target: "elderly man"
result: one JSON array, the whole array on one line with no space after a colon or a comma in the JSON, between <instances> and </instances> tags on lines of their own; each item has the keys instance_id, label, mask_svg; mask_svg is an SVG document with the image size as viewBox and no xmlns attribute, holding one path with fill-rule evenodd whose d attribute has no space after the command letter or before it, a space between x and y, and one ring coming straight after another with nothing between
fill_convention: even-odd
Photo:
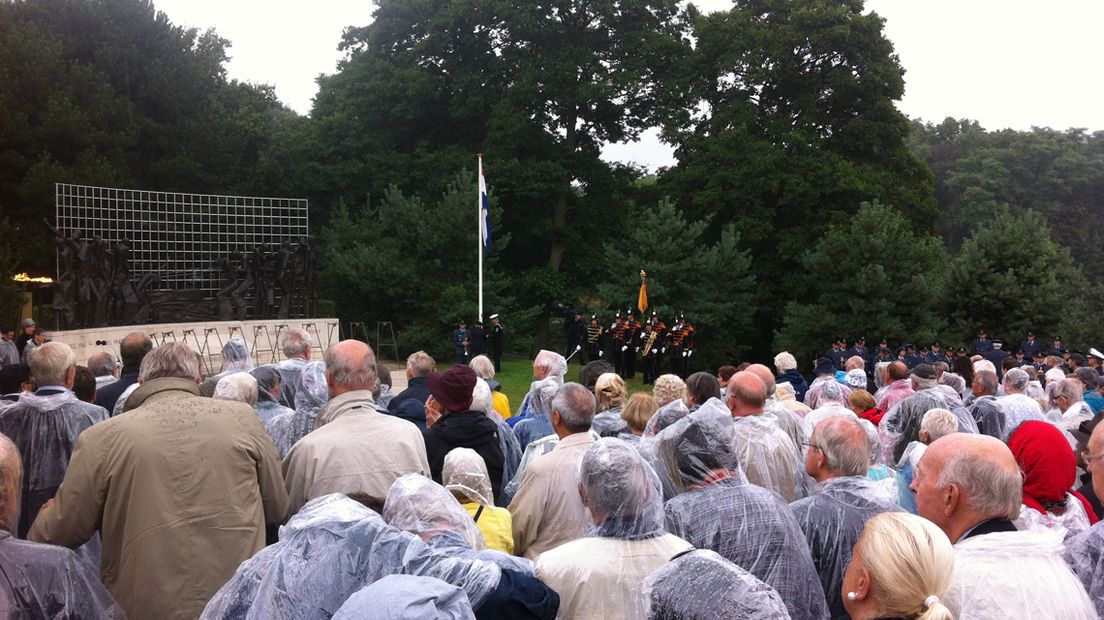
<instances>
[{"instance_id":1,"label":"elderly man","mask_svg":"<svg viewBox=\"0 0 1104 620\"><path fill-rule=\"evenodd\" d=\"M19 350L14 341L15 331L14 327L6 325L0 328L0 367L18 364L20 363L20 355Z\"/></svg>"},{"instance_id":2,"label":"elderly man","mask_svg":"<svg viewBox=\"0 0 1104 620\"><path fill-rule=\"evenodd\" d=\"M1104 521L1100 521L1089 530L1066 540L1064 558L1081 581L1096 606L1097 613L1104 617ZM1092 483L1096 497L1104 497L1104 424L1098 424L1095 429L1088 443L1088 449L1082 456L1092 477Z\"/></svg>"},{"instance_id":3,"label":"elderly man","mask_svg":"<svg viewBox=\"0 0 1104 620\"><path fill-rule=\"evenodd\" d=\"M29 475L24 477L21 492L21 510L17 535L24 539L41 506L53 497L65 476L74 447L80 434L93 425L107 419L107 412L101 407L80 401L72 390L76 373L76 357L69 345L59 342L49 342L36 349L30 359L30 369L38 387L33 393L23 393L15 404L0 410L0 432L10 437L21 453Z\"/></svg>"},{"instance_id":4,"label":"elderly man","mask_svg":"<svg viewBox=\"0 0 1104 620\"><path fill-rule=\"evenodd\" d=\"M937 440L930 445L922 457L910 488L915 492L919 514L939 526L955 545L955 568L952 586L944 601L958 620L1018 617L1027 618L1096 618L1096 612L1083 587L1061 558L1062 533L1057 531L1016 531L1012 521L1019 514L1023 491L1021 472L1009 448L999 440L983 435L955 433Z\"/></svg>"},{"instance_id":5,"label":"elderly man","mask_svg":"<svg viewBox=\"0 0 1104 620\"><path fill-rule=\"evenodd\" d=\"M884 411L888 411L899 402L915 393L912 384L908 367L904 362L894 361L887 368L887 377L891 383L886 387L881 399L877 404L878 408Z\"/></svg>"},{"instance_id":6,"label":"elderly man","mask_svg":"<svg viewBox=\"0 0 1104 620\"><path fill-rule=\"evenodd\" d=\"M85 543L98 529L103 537L103 581L131 618L195 618L209 599L241 563L265 546L265 525L282 523L288 507L275 450L251 406L199 397L199 356L184 343L167 343L148 354L142 362L138 388L130 397L130 412L86 429L79 437L62 485L53 501L40 511L28 537L32 540L71 547Z\"/></svg>"},{"instance_id":7,"label":"elderly man","mask_svg":"<svg viewBox=\"0 0 1104 620\"><path fill-rule=\"evenodd\" d=\"M408 383L407 388L392 398L387 407L390 414L414 423L421 431L426 429L426 417L425 404L430 394L428 378L436 369L436 364L433 358L423 351L418 351L407 357L405 372Z\"/></svg>"},{"instance_id":8,"label":"elderly man","mask_svg":"<svg viewBox=\"0 0 1104 620\"><path fill-rule=\"evenodd\" d=\"M849 617L841 596L843 577L851 558L851 551L869 519L883 512L897 510L895 506L878 500L874 482L865 476L872 456L865 430L856 421L841 417L832 417L821 422L815 427L809 441L805 462L806 472L818 482L814 495L791 504L791 508L808 542L832 618L845 620Z\"/></svg>"},{"instance_id":9,"label":"elderly man","mask_svg":"<svg viewBox=\"0 0 1104 620\"><path fill-rule=\"evenodd\" d=\"M665 531L662 508L662 494L655 474L635 449L620 439L602 438L587 449L580 464L578 490L592 518L593 534L542 553L536 563L535 576L561 594L560 616L566 618L600 618L606 620L629 620L638 606L638 586L648 574L671 559L694 549L690 543Z\"/></svg>"},{"instance_id":10,"label":"elderly man","mask_svg":"<svg viewBox=\"0 0 1104 620\"><path fill-rule=\"evenodd\" d=\"M525 469L517 492L509 506L513 519L514 553L532 559L548 550L581 537L587 528L588 516L578 492L578 477L579 465L586 451L595 442L589 430L595 413L596 403L593 394L579 383L568 383L560 387L553 398L550 415L552 426L560 440L552 451L537 458Z\"/></svg>"},{"instance_id":11,"label":"elderly man","mask_svg":"<svg viewBox=\"0 0 1104 620\"><path fill-rule=\"evenodd\" d=\"M997 402L999 381L995 372L984 370L975 373L971 387L972 398L969 402L968 411L975 420L980 433L999 439L1004 435L1005 420L1004 411Z\"/></svg>"},{"instance_id":12,"label":"elderly man","mask_svg":"<svg viewBox=\"0 0 1104 620\"><path fill-rule=\"evenodd\" d=\"M286 359L279 363L282 389L279 402L286 407L295 408L295 395L299 377L304 367L310 361L313 345L312 338L307 331L297 328L291 328L286 331L280 341L281 350Z\"/></svg>"},{"instance_id":13,"label":"elderly man","mask_svg":"<svg viewBox=\"0 0 1104 620\"><path fill-rule=\"evenodd\" d=\"M31 318L26 318L20 324L20 333L16 338L15 342L20 356L20 360L22 360L26 345L33 339L36 331L36 322Z\"/></svg>"},{"instance_id":14,"label":"elderly man","mask_svg":"<svg viewBox=\"0 0 1104 620\"><path fill-rule=\"evenodd\" d=\"M428 429L423 434L430 471L435 482L442 485L442 470L446 455L455 448L471 448L483 458L488 470L494 496L500 495L504 464L504 457L498 433L498 426L482 411L472 410L473 393L477 380L475 372L468 365L456 365L441 373L432 373L429 377L430 396L426 403Z\"/></svg>"},{"instance_id":15,"label":"elderly man","mask_svg":"<svg viewBox=\"0 0 1104 620\"><path fill-rule=\"evenodd\" d=\"M7 618L123 618L122 611L101 583L98 576L70 549L16 539L12 533L19 514L18 507L23 470L18 449L8 438L0 433L0 603Z\"/></svg>"},{"instance_id":16,"label":"elderly man","mask_svg":"<svg viewBox=\"0 0 1104 620\"><path fill-rule=\"evenodd\" d=\"M1038 401L1030 397L1026 393L1030 379L1026 372L1018 368L1009 370L1004 376L1002 383L1006 395L998 398L997 403L1005 414L1005 423L1001 440L1006 441L1019 425L1027 421L1036 420L1045 421L1044 413Z\"/></svg>"},{"instance_id":17,"label":"elderly man","mask_svg":"<svg viewBox=\"0 0 1104 620\"><path fill-rule=\"evenodd\" d=\"M541 350L534 359L533 366L533 380L530 391L523 400L517 414L506 421L511 427L515 427L520 421L529 417L533 414L531 399L540 382L549 379L561 384L563 383L563 378L567 371L567 363L564 357L552 351Z\"/></svg>"},{"instance_id":18,"label":"elderly man","mask_svg":"<svg viewBox=\"0 0 1104 620\"><path fill-rule=\"evenodd\" d=\"M135 331L126 335L120 344L120 354L123 365L118 380L104 387L97 392L96 404L106 409L109 415L113 413L116 404L122 394L131 386L137 383L141 363L146 355L153 349L153 342L145 333Z\"/></svg>"},{"instance_id":19,"label":"elderly man","mask_svg":"<svg viewBox=\"0 0 1104 620\"><path fill-rule=\"evenodd\" d=\"M1081 424L1094 418L1090 407L1083 400L1083 383L1077 378L1067 378L1048 385L1047 393L1053 408L1049 414L1050 420L1064 430L1070 432L1077 432Z\"/></svg>"},{"instance_id":20,"label":"elderly man","mask_svg":"<svg viewBox=\"0 0 1104 620\"><path fill-rule=\"evenodd\" d=\"M697 410L659 432L657 446L661 469L669 476L677 494L665 504L665 519L668 530L699 548L708 548L747 570L777 590L794 618L827 618L828 612L808 547L793 515L777 495L758 486L748 484L739 478L733 426L729 410L716 399L710 399Z\"/></svg>"},{"instance_id":21,"label":"elderly man","mask_svg":"<svg viewBox=\"0 0 1104 620\"><path fill-rule=\"evenodd\" d=\"M330 399L315 420L315 430L297 442L284 460L284 473L292 513L311 499L332 493L362 493L375 498L385 498L392 483L404 474L430 475L425 443L417 427L409 422L376 412L372 392L378 381L374 352L366 343L346 339L329 348L325 353L326 379L329 386Z\"/></svg>"},{"instance_id":22,"label":"elderly man","mask_svg":"<svg viewBox=\"0 0 1104 620\"><path fill-rule=\"evenodd\" d=\"M766 387L756 374L745 370L733 375L729 382L726 397L727 405L732 415L735 435L734 439L737 458L747 476L748 482L779 493L788 503L803 495L804 480L797 449L792 440L780 427L773 417L764 416L765 396Z\"/></svg>"},{"instance_id":23,"label":"elderly man","mask_svg":"<svg viewBox=\"0 0 1104 620\"><path fill-rule=\"evenodd\" d=\"M99 352L88 358L88 367L95 378L96 392L117 381L116 373L117 369L115 357L107 352Z\"/></svg>"},{"instance_id":24,"label":"elderly man","mask_svg":"<svg viewBox=\"0 0 1104 620\"><path fill-rule=\"evenodd\" d=\"M764 415L772 416L776 422L786 433L791 439L798 450L798 456L801 457L801 448L806 438L805 427L801 418L791 409L783 405L776 396L776 388L775 377L768 367L762 364L753 364L744 370L754 374L762 380L765 387L766 401L764 407Z\"/></svg>"}]
</instances>

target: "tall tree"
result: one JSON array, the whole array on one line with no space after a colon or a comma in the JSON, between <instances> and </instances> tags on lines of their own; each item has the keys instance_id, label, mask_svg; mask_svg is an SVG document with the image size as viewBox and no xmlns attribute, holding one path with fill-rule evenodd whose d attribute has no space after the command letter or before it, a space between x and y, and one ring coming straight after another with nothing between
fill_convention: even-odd
<instances>
[{"instance_id":1,"label":"tall tree","mask_svg":"<svg viewBox=\"0 0 1104 620\"><path fill-rule=\"evenodd\" d=\"M939 240L933 236L915 232L910 222L898 211L880 203L863 203L851 220L831 225L826 232L802 257L802 269L797 281L804 292L800 298L785 304L783 325L775 339L776 350L787 349L804 360L812 360L820 347L843 334L853 339L864 335L869 343L883 337L892 342L916 341L929 342L943 334L946 326L942 313L949 260Z\"/></svg>"}]
</instances>

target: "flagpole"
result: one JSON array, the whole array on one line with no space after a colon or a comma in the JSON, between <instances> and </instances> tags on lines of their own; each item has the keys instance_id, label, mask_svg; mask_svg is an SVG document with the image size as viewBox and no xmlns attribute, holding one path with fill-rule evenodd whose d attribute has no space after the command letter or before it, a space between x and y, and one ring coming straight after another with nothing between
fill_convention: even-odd
<instances>
[{"instance_id":1,"label":"flagpole","mask_svg":"<svg viewBox=\"0 0 1104 620\"><path fill-rule=\"evenodd\" d=\"M482 153L477 153L478 166L477 187L477 243L478 265L478 320L481 324L483 320L483 256L484 252L483 229L484 224L481 186L481 182L483 177L482 166Z\"/></svg>"}]
</instances>

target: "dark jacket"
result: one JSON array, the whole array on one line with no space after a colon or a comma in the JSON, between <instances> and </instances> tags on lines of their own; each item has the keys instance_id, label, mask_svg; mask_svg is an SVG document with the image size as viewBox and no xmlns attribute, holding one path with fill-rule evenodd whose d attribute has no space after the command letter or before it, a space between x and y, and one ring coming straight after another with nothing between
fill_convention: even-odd
<instances>
[{"instance_id":1,"label":"dark jacket","mask_svg":"<svg viewBox=\"0 0 1104 620\"><path fill-rule=\"evenodd\" d=\"M123 367L121 374L118 380L98 390L96 394L95 404L104 408L110 417L119 398L126 389L137 382L140 364L129 364Z\"/></svg>"},{"instance_id":2,"label":"dark jacket","mask_svg":"<svg viewBox=\"0 0 1104 620\"><path fill-rule=\"evenodd\" d=\"M789 382L794 389L797 401L804 402L804 398L809 386L803 376L795 369L791 369L776 378L776 383Z\"/></svg>"},{"instance_id":3,"label":"dark jacket","mask_svg":"<svg viewBox=\"0 0 1104 620\"><path fill-rule=\"evenodd\" d=\"M471 448L485 460L494 494L497 498L500 493L504 459L498 434L498 425L480 411L466 411L446 414L423 433L432 479L442 485L442 471L444 459L448 452L457 447Z\"/></svg>"},{"instance_id":4,"label":"dark jacket","mask_svg":"<svg viewBox=\"0 0 1104 620\"><path fill-rule=\"evenodd\" d=\"M417 399L423 406L430 395L430 390L428 384L428 377L416 377L409 380L407 388L394 397L392 399L388 405L388 409L392 414L396 414L402 401L409 399Z\"/></svg>"}]
</instances>

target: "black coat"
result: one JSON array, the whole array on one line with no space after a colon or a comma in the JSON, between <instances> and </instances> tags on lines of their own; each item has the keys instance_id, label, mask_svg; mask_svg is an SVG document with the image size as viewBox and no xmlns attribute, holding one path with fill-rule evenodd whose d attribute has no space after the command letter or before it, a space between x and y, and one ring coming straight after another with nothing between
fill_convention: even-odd
<instances>
[{"instance_id":1,"label":"black coat","mask_svg":"<svg viewBox=\"0 0 1104 620\"><path fill-rule=\"evenodd\" d=\"M423 406L430 395L430 391L427 377L417 377L410 379L407 388L392 398L388 405L388 409L390 413L395 414L404 400L411 399L417 399Z\"/></svg>"},{"instance_id":2,"label":"black coat","mask_svg":"<svg viewBox=\"0 0 1104 620\"><path fill-rule=\"evenodd\" d=\"M121 374L118 380L99 389L96 394L95 404L104 408L110 417L119 398L126 389L138 381L139 369L139 364L124 366Z\"/></svg>"},{"instance_id":3,"label":"black coat","mask_svg":"<svg viewBox=\"0 0 1104 620\"><path fill-rule=\"evenodd\" d=\"M444 459L448 452L457 447L471 448L484 459L489 473L492 489L496 499L500 494L504 459L498 434L498 425L480 411L466 411L444 415L428 429L423 432L428 460L433 480L443 485L442 472Z\"/></svg>"}]
</instances>

